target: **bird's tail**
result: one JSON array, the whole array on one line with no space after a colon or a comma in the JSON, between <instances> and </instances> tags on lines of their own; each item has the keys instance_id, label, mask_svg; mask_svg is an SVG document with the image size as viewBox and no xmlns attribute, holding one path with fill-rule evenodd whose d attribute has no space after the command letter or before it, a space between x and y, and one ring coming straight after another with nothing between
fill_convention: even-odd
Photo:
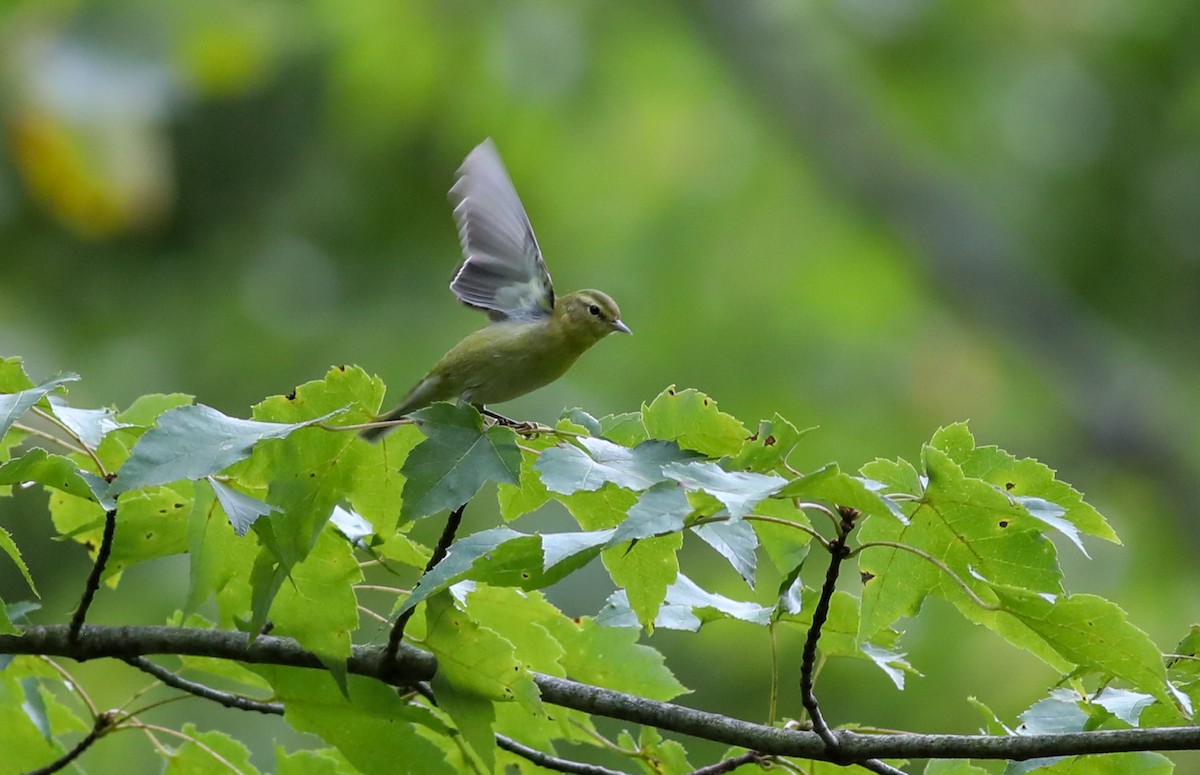
<instances>
[{"instance_id":1,"label":"bird's tail","mask_svg":"<svg viewBox=\"0 0 1200 775\"><path fill-rule=\"evenodd\" d=\"M391 431L395 429L396 425L382 425L380 426L368 428L360 432L360 436L367 441L374 443ZM376 418L375 422L385 422L399 419L412 410L406 406L403 406L383 416Z\"/></svg>"}]
</instances>

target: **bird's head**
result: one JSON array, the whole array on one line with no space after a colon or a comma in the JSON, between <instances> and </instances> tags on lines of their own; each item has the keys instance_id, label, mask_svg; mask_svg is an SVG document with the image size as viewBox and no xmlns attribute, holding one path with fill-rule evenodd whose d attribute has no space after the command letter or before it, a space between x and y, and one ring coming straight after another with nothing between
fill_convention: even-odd
<instances>
[{"instance_id":1,"label":"bird's head","mask_svg":"<svg viewBox=\"0 0 1200 775\"><path fill-rule=\"evenodd\" d=\"M611 297L599 290L581 290L564 296L557 300L554 310L554 316L567 334L573 339L591 345L613 332L632 333L628 326L621 320L619 307Z\"/></svg>"}]
</instances>

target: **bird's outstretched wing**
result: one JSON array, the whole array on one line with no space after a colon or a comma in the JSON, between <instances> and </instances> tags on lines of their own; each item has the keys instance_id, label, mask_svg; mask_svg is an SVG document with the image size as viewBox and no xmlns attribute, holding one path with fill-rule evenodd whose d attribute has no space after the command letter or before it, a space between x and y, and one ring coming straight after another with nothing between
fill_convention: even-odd
<instances>
[{"instance_id":1,"label":"bird's outstretched wing","mask_svg":"<svg viewBox=\"0 0 1200 775\"><path fill-rule=\"evenodd\" d=\"M552 282L527 216L493 142L489 138L470 151L458 171L458 179L449 191L464 257L449 286L463 303L487 312L493 320L514 319L535 319L549 315L555 303Z\"/></svg>"}]
</instances>

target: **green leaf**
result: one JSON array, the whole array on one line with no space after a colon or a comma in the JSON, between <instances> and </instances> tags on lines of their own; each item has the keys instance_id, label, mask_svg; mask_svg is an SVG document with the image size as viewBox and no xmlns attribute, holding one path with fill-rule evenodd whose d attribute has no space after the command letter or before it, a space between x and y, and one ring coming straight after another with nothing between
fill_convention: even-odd
<instances>
[{"instance_id":1,"label":"green leaf","mask_svg":"<svg viewBox=\"0 0 1200 775\"><path fill-rule=\"evenodd\" d=\"M275 634L293 637L307 649L318 655L326 665L344 674L344 662L350 656L351 634L359 624L356 596L352 586L363 578L349 543L338 539L330 530L322 532L306 560L291 568L288 582L279 590L270 609Z\"/></svg>"},{"instance_id":2,"label":"green leaf","mask_svg":"<svg viewBox=\"0 0 1200 775\"><path fill-rule=\"evenodd\" d=\"M988 771L964 761L936 760L930 760L925 769L923 775L989 775Z\"/></svg>"},{"instance_id":3,"label":"green leaf","mask_svg":"<svg viewBox=\"0 0 1200 775\"><path fill-rule=\"evenodd\" d=\"M718 522L702 524L692 528L692 532L725 558L749 586L754 587L757 561L758 536L751 524L745 521L738 522Z\"/></svg>"},{"instance_id":4,"label":"green leaf","mask_svg":"<svg viewBox=\"0 0 1200 775\"><path fill-rule=\"evenodd\" d=\"M633 447L649 439L640 411L606 416L600 419L601 435L605 439L626 447Z\"/></svg>"},{"instance_id":5,"label":"green leaf","mask_svg":"<svg viewBox=\"0 0 1200 775\"><path fill-rule=\"evenodd\" d=\"M596 491L609 482L633 491L645 490L665 479L664 468L667 464L695 459L697 455L679 448L677 444L667 441L646 441L631 449L603 439L585 438L578 440L580 446L564 443L543 452L534 467L540 474L545 487L552 492L569 495L581 491Z\"/></svg>"},{"instance_id":6,"label":"green leaf","mask_svg":"<svg viewBox=\"0 0 1200 775\"><path fill-rule=\"evenodd\" d=\"M735 418L718 410L714 400L694 389L678 391L672 386L665 390L649 404L642 407L642 420L651 438L678 442L679 446L714 458L737 453L742 449L744 441L751 435L744 425Z\"/></svg>"},{"instance_id":7,"label":"green leaf","mask_svg":"<svg viewBox=\"0 0 1200 775\"><path fill-rule=\"evenodd\" d=\"M187 528L189 516L195 505L195 488L192 482L181 481L169 486L154 487L124 494L120 499L112 551L102 577L115 586L125 568L141 562L182 553L187 550ZM85 545L93 555L100 545L105 521L105 509L94 503L53 489L49 500L51 516L59 533Z\"/></svg>"},{"instance_id":8,"label":"green leaf","mask_svg":"<svg viewBox=\"0 0 1200 775\"><path fill-rule=\"evenodd\" d=\"M552 621L564 624L569 621L565 614L547 601L543 594L481 584L474 587L466 596L465 609L471 620L495 632L513 645L515 655L525 669L562 677L566 675L561 663L565 649L547 629L547 623Z\"/></svg>"},{"instance_id":9,"label":"green leaf","mask_svg":"<svg viewBox=\"0 0 1200 775\"><path fill-rule=\"evenodd\" d=\"M1170 775L1175 771L1174 764L1166 757L1158 753L1146 752L1123 752L1119 753L1091 755L1063 758L1050 765L1037 768L1038 775ZM1020 772L1022 768L1014 767L1006 771L1006 775ZM1033 760L1021 764L1028 765L1042 760Z\"/></svg>"},{"instance_id":10,"label":"green leaf","mask_svg":"<svg viewBox=\"0 0 1200 775\"><path fill-rule=\"evenodd\" d=\"M127 409L118 413L116 418L123 427L138 426L149 427L154 425L158 417L172 409L193 404L195 396L179 393L169 394L148 394L136 398Z\"/></svg>"},{"instance_id":11,"label":"green leaf","mask_svg":"<svg viewBox=\"0 0 1200 775\"><path fill-rule=\"evenodd\" d=\"M164 772L168 775L207 775L216 771L227 771L231 768L246 775L259 772L250 762L250 751L243 743L220 731L199 731L193 723L185 723L181 730L187 742L166 753L166 765Z\"/></svg>"},{"instance_id":12,"label":"green leaf","mask_svg":"<svg viewBox=\"0 0 1200 775\"><path fill-rule=\"evenodd\" d=\"M687 519L692 512L692 507L682 489L673 482L660 482L640 495L637 502L629 509L628 517L619 524L606 545L613 546L626 542L677 532L683 529Z\"/></svg>"},{"instance_id":13,"label":"green leaf","mask_svg":"<svg viewBox=\"0 0 1200 775\"><path fill-rule=\"evenodd\" d=\"M538 691L530 674L516 658L513 645L493 631L480 625L456 607L450 595L444 594L431 599L426 609L427 633L423 643L438 659L438 674L434 681L439 685L439 706L446 710L490 771L494 768L495 747L492 702L518 702L535 715L543 715Z\"/></svg>"},{"instance_id":14,"label":"green leaf","mask_svg":"<svg viewBox=\"0 0 1200 775\"><path fill-rule=\"evenodd\" d=\"M862 544L883 541L907 544L939 561L984 600L994 599L987 582L1020 586L1036 592L1061 593L1061 574L1054 545L1040 535L1040 525L990 483L964 476L960 468L941 451L927 446L924 455L928 485L921 500L912 506L909 525L893 519L866 519L857 535ZM860 571L870 575L862 597L862 638L870 639L874 631L890 625L902 617L915 615L930 592L955 604L970 619L983 622L1007 637L994 615L979 608L943 569L916 554L889 547L875 546L864 549L859 556Z\"/></svg>"},{"instance_id":15,"label":"green leaf","mask_svg":"<svg viewBox=\"0 0 1200 775\"><path fill-rule=\"evenodd\" d=\"M905 687L906 672L921 675L904 658L906 654L877 646L870 643L863 643L861 647L863 654L882 670L893 683L897 690L903 691Z\"/></svg>"},{"instance_id":16,"label":"green leaf","mask_svg":"<svg viewBox=\"0 0 1200 775\"><path fill-rule=\"evenodd\" d=\"M451 732L429 709L406 701L394 688L375 680L352 675L348 677L348 692L344 695L329 676L321 671L256 664L251 668L268 679L278 700L286 705L285 719L296 731L317 735L327 744L335 746L358 771L367 775L454 775L458 771L446 762L444 751L421 734L427 729L442 738Z\"/></svg>"},{"instance_id":17,"label":"green leaf","mask_svg":"<svg viewBox=\"0 0 1200 775\"><path fill-rule=\"evenodd\" d=\"M105 436L111 431L130 426L126 423L121 423L116 419L114 410L108 408L96 409L82 409L71 407L58 395L50 395L48 400L52 413L85 444L92 449L97 448Z\"/></svg>"},{"instance_id":18,"label":"green leaf","mask_svg":"<svg viewBox=\"0 0 1200 775\"><path fill-rule=\"evenodd\" d=\"M279 509L254 522L254 530L265 547L275 555L285 569L303 560L324 528L336 505L348 501L377 509L380 492L398 492L395 483L367 479L381 473L379 445L366 444L354 433L304 427L282 439L255 446L250 458L230 473L238 490L263 499ZM301 385L290 395L268 398L253 408L254 420L299 425L330 412L341 412L336 422L352 424L372 416L384 388L358 368L333 368L323 378ZM395 524L396 502L392 500L390 518L375 517L391 531Z\"/></svg>"},{"instance_id":19,"label":"green leaf","mask_svg":"<svg viewBox=\"0 0 1200 775\"><path fill-rule=\"evenodd\" d=\"M590 618L584 617L576 621L560 617L538 621L558 640L564 649L562 664L570 678L581 682L662 701L672 700L687 691L666 666L662 655L652 648L638 643L638 631L634 629L603 627Z\"/></svg>"},{"instance_id":20,"label":"green leaf","mask_svg":"<svg viewBox=\"0 0 1200 775\"><path fill-rule=\"evenodd\" d=\"M977 447L965 424L959 423L938 430L930 444L944 451L959 464L966 475L985 480L1016 498L1035 498L1050 502L1063 510L1062 518L1082 532L1119 544L1119 539L1103 517L1090 505L1083 500L1082 494L1067 484L1056 479L1054 470L1032 458L1019 459L995 446Z\"/></svg>"},{"instance_id":21,"label":"green leaf","mask_svg":"<svg viewBox=\"0 0 1200 775\"><path fill-rule=\"evenodd\" d=\"M1102 707L1110 713L1132 727L1137 727L1142 712L1153 703L1155 698L1150 694L1135 692L1109 686L1104 686L1098 694L1091 698L1091 702Z\"/></svg>"},{"instance_id":22,"label":"green leaf","mask_svg":"<svg viewBox=\"0 0 1200 775\"><path fill-rule=\"evenodd\" d=\"M493 426L484 431L481 416L473 406L438 403L415 414L419 426L428 438L409 453L401 470L407 479L403 489L402 519L410 520L430 515L442 510L455 508L469 501L488 480L518 485L521 463L521 455L515 433L508 427Z\"/></svg>"},{"instance_id":23,"label":"green leaf","mask_svg":"<svg viewBox=\"0 0 1200 775\"><path fill-rule=\"evenodd\" d=\"M550 500L550 495L535 468L540 451L554 444L555 440L549 436L523 442L523 446L531 447L539 452L522 451L522 459L518 485L502 483L497 486L501 517L507 522L534 511Z\"/></svg>"},{"instance_id":24,"label":"green leaf","mask_svg":"<svg viewBox=\"0 0 1200 775\"><path fill-rule=\"evenodd\" d=\"M815 427L800 431L791 422L776 413L772 419L760 421L757 432L746 438L741 448L733 457L729 458L725 467L729 470L749 470L762 473L772 472L784 466L789 456L804 436L813 431Z\"/></svg>"},{"instance_id":25,"label":"green leaf","mask_svg":"<svg viewBox=\"0 0 1200 775\"><path fill-rule=\"evenodd\" d=\"M776 476L750 472L726 471L715 463L710 462L671 463L662 468L666 476L678 482L691 491L703 491L719 500L726 508L732 521L736 522L751 513L755 506L775 493L786 484L786 480Z\"/></svg>"},{"instance_id":26,"label":"green leaf","mask_svg":"<svg viewBox=\"0 0 1200 775\"><path fill-rule=\"evenodd\" d=\"M1005 610L1017 618L1064 658L1084 669L1119 678L1169 704L1175 702L1166 684L1166 673L1159 650L1145 633L1128 622L1127 615L1118 606L1097 596L1084 594L1057 597L1038 595L1023 589L993 584L993 588Z\"/></svg>"},{"instance_id":27,"label":"green leaf","mask_svg":"<svg viewBox=\"0 0 1200 775\"><path fill-rule=\"evenodd\" d=\"M413 591L396 612L398 614L413 607L427 598L458 580L472 568L475 562L504 543L529 536L504 527L498 527L477 533L458 540L451 544L445 557L427 573L422 577Z\"/></svg>"},{"instance_id":28,"label":"green leaf","mask_svg":"<svg viewBox=\"0 0 1200 775\"><path fill-rule=\"evenodd\" d=\"M46 381L36 386L11 393L0 393L0 437L4 436L17 420L39 401L51 392L65 384L79 380L78 374L65 374Z\"/></svg>"},{"instance_id":29,"label":"green leaf","mask_svg":"<svg viewBox=\"0 0 1200 775\"><path fill-rule=\"evenodd\" d=\"M108 484L102 479L79 469L76 463L69 458L60 455L47 453L45 449L38 447L29 450L23 455L0 466L0 485L8 485L31 481L101 505L106 509L114 508L115 502L104 494Z\"/></svg>"},{"instance_id":30,"label":"green leaf","mask_svg":"<svg viewBox=\"0 0 1200 775\"><path fill-rule=\"evenodd\" d=\"M667 590L664 603L658 610L654 623L656 627L675 630L696 631L702 624L719 619L734 619L762 626L768 625L772 619L773 609L750 602L736 600L704 590L683 574L679 574L674 582ZM628 594L623 590L618 590L610 596L601 612L596 617L597 623L610 627L638 627L639 621L629 604Z\"/></svg>"},{"instance_id":31,"label":"green leaf","mask_svg":"<svg viewBox=\"0 0 1200 775\"><path fill-rule=\"evenodd\" d=\"M242 493L209 476L207 479L218 501L238 536L244 536L258 518L280 510L277 507L258 499Z\"/></svg>"},{"instance_id":32,"label":"green leaf","mask_svg":"<svg viewBox=\"0 0 1200 775\"><path fill-rule=\"evenodd\" d=\"M602 429L600 421L593 416L581 408L575 407L563 411L559 416L560 423L564 421L572 424L585 431L592 436L598 436L602 434Z\"/></svg>"},{"instance_id":33,"label":"green leaf","mask_svg":"<svg viewBox=\"0 0 1200 775\"><path fill-rule=\"evenodd\" d=\"M679 568L677 554L682 545L682 533L674 533L664 536L653 537L638 541L628 547L618 546L604 550L601 555L603 563L614 583L626 591L631 609L644 627L651 627L666 596L668 587L675 582Z\"/></svg>"},{"instance_id":34,"label":"green leaf","mask_svg":"<svg viewBox=\"0 0 1200 775\"><path fill-rule=\"evenodd\" d=\"M249 456L255 444L263 440L284 438L299 429L328 419L339 411L291 424L270 423L230 418L203 404L172 409L160 417L158 423L141 437L110 487L110 493L116 494L174 481L200 479L220 471Z\"/></svg>"},{"instance_id":35,"label":"green leaf","mask_svg":"<svg viewBox=\"0 0 1200 775\"><path fill-rule=\"evenodd\" d=\"M357 771L342 754L335 749L307 750L299 750L289 754L280 744L275 745L275 775L359 775Z\"/></svg>"},{"instance_id":36,"label":"green leaf","mask_svg":"<svg viewBox=\"0 0 1200 775\"><path fill-rule=\"evenodd\" d=\"M0 548L12 561L17 567L33 594L38 595L36 587L27 566L22 557L16 544L13 540L10 533L0 526ZM0 629L10 633L14 632L10 623L9 625L5 616L6 626Z\"/></svg>"},{"instance_id":37,"label":"green leaf","mask_svg":"<svg viewBox=\"0 0 1200 775\"><path fill-rule=\"evenodd\" d=\"M907 523L908 519L903 510L892 500L883 496L877 483L846 474L835 464L830 464L790 482L780 492L781 497L815 500L856 509L866 515Z\"/></svg>"}]
</instances>

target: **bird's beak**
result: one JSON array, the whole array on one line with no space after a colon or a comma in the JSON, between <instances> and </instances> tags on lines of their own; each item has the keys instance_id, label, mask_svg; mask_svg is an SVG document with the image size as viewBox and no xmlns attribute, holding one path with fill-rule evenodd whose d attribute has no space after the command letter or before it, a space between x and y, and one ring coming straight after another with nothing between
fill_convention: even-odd
<instances>
[{"instance_id":1,"label":"bird's beak","mask_svg":"<svg viewBox=\"0 0 1200 775\"><path fill-rule=\"evenodd\" d=\"M624 322L619 319L612 321L611 324L614 330L628 334L632 334L631 330Z\"/></svg>"}]
</instances>

